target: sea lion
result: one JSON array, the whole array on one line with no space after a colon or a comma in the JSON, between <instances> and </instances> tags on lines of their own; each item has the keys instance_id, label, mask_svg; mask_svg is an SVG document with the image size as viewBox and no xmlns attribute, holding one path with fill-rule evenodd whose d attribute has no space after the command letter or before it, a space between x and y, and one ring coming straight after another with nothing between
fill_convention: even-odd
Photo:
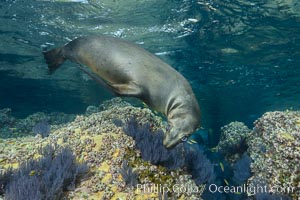
<instances>
[{"instance_id":1,"label":"sea lion","mask_svg":"<svg viewBox=\"0 0 300 200\"><path fill-rule=\"evenodd\" d=\"M197 129L200 125L200 111L199 106L191 87L187 80L177 71L154 55L135 44L110 36L101 35L97 36L92 36L80 37L70 42L63 46L43 53L51 74L67 59L90 68L91 73L84 67L79 67L119 96L129 96L139 98L152 108L166 115L169 126L164 138L163 143L166 148L170 148L183 141Z\"/></svg>"}]
</instances>

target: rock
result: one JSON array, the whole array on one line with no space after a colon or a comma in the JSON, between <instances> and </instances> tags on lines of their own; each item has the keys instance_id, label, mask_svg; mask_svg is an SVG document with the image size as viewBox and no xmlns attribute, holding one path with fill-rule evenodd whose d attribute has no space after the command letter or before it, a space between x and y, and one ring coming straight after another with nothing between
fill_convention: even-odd
<instances>
[{"instance_id":1,"label":"rock","mask_svg":"<svg viewBox=\"0 0 300 200\"><path fill-rule=\"evenodd\" d=\"M255 126L247 142L249 146L248 151L253 161L251 168L254 175L250 178L249 183L262 182L266 184L270 187L277 187L286 188L280 193L292 196L295 199L300 196L300 191L295 188L300 187L300 142L300 127L299 122L300 116L300 112L290 111L281 112L277 111L275 112L267 112L255 122ZM288 187L294 187L293 191L288 191Z\"/></svg>"},{"instance_id":2,"label":"rock","mask_svg":"<svg viewBox=\"0 0 300 200\"><path fill-rule=\"evenodd\" d=\"M231 122L230 124L226 125L221 128L221 132L220 141L217 147L217 150L223 154L224 154L226 159L231 162L235 162L247 149L246 139L252 131L243 123L241 122Z\"/></svg>"},{"instance_id":3,"label":"rock","mask_svg":"<svg viewBox=\"0 0 300 200\"><path fill-rule=\"evenodd\" d=\"M82 115L78 116L71 122L61 125L54 130L53 128L47 138L28 136L16 139L5 139L0 142L1 159L0 166L0 171L4 171L9 167L17 168L21 162L39 157L37 153L41 146L45 146L50 143L56 143L63 147L70 147L76 156L78 162L86 162L90 170L90 176L79 183L74 190L66 193L68 199L140 199L157 198L161 194L155 190L148 192L139 189L126 184L120 172L124 160L127 160L129 165L137 176L138 183L143 185L156 186L165 185L171 188L176 184L182 185L182 187L198 187L189 175L181 169L170 171L163 167L150 164L142 159L140 153L135 147L135 141L131 137L124 134L122 128L114 124L113 119L123 120L135 116L140 123L150 122L152 130L161 129L165 129L161 118L154 115L151 110L144 108L137 108L123 102L119 102L124 106L120 106L114 99L113 103L107 106L101 112L97 112L90 115ZM175 197L183 199L190 199L201 196L201 192L182 193L178 192Z\"/></svg>"}]
</instances>

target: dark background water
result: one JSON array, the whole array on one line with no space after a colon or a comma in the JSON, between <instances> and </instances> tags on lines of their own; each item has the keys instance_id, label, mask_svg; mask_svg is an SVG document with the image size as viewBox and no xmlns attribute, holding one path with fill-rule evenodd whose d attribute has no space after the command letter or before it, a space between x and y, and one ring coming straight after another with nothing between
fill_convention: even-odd
<instances>
[{"instance_id":1,"label":"dark background water","mask_svg":"<svg viewBox=\"0 0 300 200\"><path fill-rule=\"evenodd\" d=\"M110 99L112 95L86 76L71 63L67 63L52 76L47 75L47 68L41 53L42 49L61 45L81 35L98 34L110 34L139 44L144 48L157 55L176 69L188 79L192 86L201 106L203 127L212 129L217 132L221 126L233 121L242 121L251 126L254 120L266 111L292 109L300 110L300 48L299 44L300 36L300 6L298 0L267 0L261 1L245 0L199 1L154 0L134 1L107 0L101 1L93 0L53 1L45 0L35 1L8 0L0 2L0 108L11 107L14 116L23 117L38 111L48 112L57 111L69 113L83 113L87 105L98 105L105 100Z\"/></svg>"}]
</instances>

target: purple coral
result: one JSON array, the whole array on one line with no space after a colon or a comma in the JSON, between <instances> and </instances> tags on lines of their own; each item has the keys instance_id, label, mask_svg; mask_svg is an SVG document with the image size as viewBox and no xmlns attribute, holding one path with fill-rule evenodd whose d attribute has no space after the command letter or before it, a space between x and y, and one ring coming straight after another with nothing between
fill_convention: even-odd
<instances>
[{"instance_id":1,"label":"purple coral","mask_svg":"<svg viewBox=\"0 0 300 200\"><path fill-rule=\"evenodd\" d=\"M149 161L153 164L157 165L161 165L171 170L185 166L191 174L196 183L199 184L211 181L214 179L214 175L213 166L209 160L206 157L203 152L198 149L185 145L181 143L171 149L166 149L163 144L163 136L164 134L161 129L153 133L150 129L149 124L139 125L138 124L135 118L130 118L127 122L123 128L125 133L130 136L135 140L137 149L141 150L141 155L144 160Z\"/></svg>"},{"instance_id":2,"label":"purple coral","mask_svg":"<svg viewBox=\"0 0 300 200\"><path fill-rule=\"evenodd\" d=\"M51 145L49 145L42 149L41 154L44 156L38 160L30 160L22 164L19 169L10 173L8 177L6 174L6 182L2 184L5 190L5 198L9 200L11 199L15 200L38 199L61 199L63 196L63 191L74 189L76 180L82 175L87 172L87 164L76 164L76 158L69 148L63 148L58 150Z\"/></svg>"},{"instance_id":3,"label":"purple coral","mask_svg":"<svg viewBox=\"0 0 300 200\"><path fill-rule=\"evenodd\" d=\"M49 135L50 131L50 126L48 122L45 120L43 120L41 121L34 126L32 130L35 135L39 134L43 137L47 137Z\"/></svg>"}]
</instances>

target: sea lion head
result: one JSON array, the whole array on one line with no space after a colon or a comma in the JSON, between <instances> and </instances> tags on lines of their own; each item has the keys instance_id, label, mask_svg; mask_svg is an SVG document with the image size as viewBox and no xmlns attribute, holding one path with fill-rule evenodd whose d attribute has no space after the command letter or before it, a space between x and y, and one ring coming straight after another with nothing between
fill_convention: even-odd
<instances>
[{"instance_id":1,"label":"sea lion head","mask_svg":"<svg viewBox=\"0 0 300 200\"><path fill-rule=\"evenodd\" d=\"M164 136L163 143L166 148L171 148L182 142L185 142L192 133L195 132L199 125L197 118L196 119L189 115L185 116L179 116L181 117L176 117L169 120L169 124L167 128L167 130Z\"/></svg>"}]
</instances>

